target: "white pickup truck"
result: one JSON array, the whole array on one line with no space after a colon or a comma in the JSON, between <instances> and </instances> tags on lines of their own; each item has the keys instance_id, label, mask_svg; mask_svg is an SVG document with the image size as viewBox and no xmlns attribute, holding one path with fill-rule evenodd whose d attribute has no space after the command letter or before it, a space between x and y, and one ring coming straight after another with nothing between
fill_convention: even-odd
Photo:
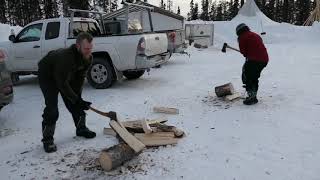
<instances>
[{"instance_id":1,"label":"white pickup truck","mask_svg":"<svg viewBox=\"0 0 320 180\"><path fill-rule=\"evenodd\" d=\"M146 70L164 63L169 59L169 53L167 52L168 42L167 37L165 33L159 33L120 35L112 35L103 34L96 20L88 18L55 18L36 21L29 24L25 27L16 35L11 35L9 38L10 41L0 43L0 51L5 54L5 61L9 70L12 72L13 81L17 81L21 75L37 74L38 69L37 65L40 59L50 51L55 49L68 47L76 42L74 37L80 32L85 31L91 33L94 37L93 42L94 46L93 51L93 61L92 65L88 71L87 78L89 84L96 88L101 89L110 87L115 81L120 79L124 76L129 79L135 79L141 77Z\"/></svg>"}]
</instances>

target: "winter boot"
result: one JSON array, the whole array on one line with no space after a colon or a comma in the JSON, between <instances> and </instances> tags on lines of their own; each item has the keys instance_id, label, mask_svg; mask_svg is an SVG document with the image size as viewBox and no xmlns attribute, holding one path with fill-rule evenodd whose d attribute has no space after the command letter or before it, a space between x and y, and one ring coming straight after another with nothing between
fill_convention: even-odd
<instances>
[{"instance_id":1,"label":"winter boot","mask_svg":"<svg viewBox=\"0 0 320 180\"><path fill-rule=\"evenodd\" d=\"M54 135L55 128L55 124L53 125L42 125L43 139L42 138L43 145L45 152L49 153L56 152L57 150L57 148L55 144L54 143L53 135Z\"/></svg>"},{"instance_id":2,"label":"winter boot","mask_svg":"<svg viewBox=\"0 0 320 180\"><path fill-rule=\"evenodd\" d=\"M43 145L45 152L50 153L58 151L57 150L57 149L56 145L52 142L46 143L44 141Z\"/></svg>"},{"instance_id":3,"label":"winter boot","mask_svg":"<svg viewBox=\"0 0 320 180\"><path fill-rule=\"evenodd\" d=\"M253 91L248 91L248 96L243 102L243 104L248 105L252 105L258 103L258 99L256 97L257 92Z\"/></svg>"},{"instance_id":4,"label":"winter boot","mask_svg":"<svg viewBox=\"0 0 320 180\"><path fill-rule=\"evenodd\" d=\"M80 115L79 120L76 127L77 128L76 130L76 134L77 136L81 136L87 138L94 138L96 135L96 133L90 130L86 127L86 121L85 116L81 116Z\"/></svg>"}]
</instances>

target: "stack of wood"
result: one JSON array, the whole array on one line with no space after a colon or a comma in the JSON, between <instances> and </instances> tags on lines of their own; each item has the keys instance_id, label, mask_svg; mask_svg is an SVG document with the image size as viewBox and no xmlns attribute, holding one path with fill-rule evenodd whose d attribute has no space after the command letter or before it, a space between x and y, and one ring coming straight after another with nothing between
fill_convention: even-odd
<instances>
[{"instance_id":1,"label":"stack of wood","mask_svg":"<svg viewBox=\"0 0 320 180\"><path fill-rule=\"evenodd\" d=\"M125 162L140 154L145 147L153 147L167 145L177 144L179 138L183 137L184 133L183 131L173 126L166 125L167 120L162 118L158 119L150 120L141 120L121 122L117 121L110 121L110 128L104 128L104 134L109 135L115 136L119 138L120 143L110 148L104 149L101 153L99 159L101 165L104 170L109 171L121 165Z\"/></svg>"},{"instance_id":2,"label":"stack of wood","mask_svg":"<svg viewBox=\"0 0 320 180\"><path fill-rule=\"evenodd\" d=\"M215 88L215 92L217 96L217 97L221 97L225 99L227 101L231 101L237 99L241 97L241 94L238 92L236 92L232 84L233 83L228 83L220 86L216 86Z\"/></svg>"}]
</instances>

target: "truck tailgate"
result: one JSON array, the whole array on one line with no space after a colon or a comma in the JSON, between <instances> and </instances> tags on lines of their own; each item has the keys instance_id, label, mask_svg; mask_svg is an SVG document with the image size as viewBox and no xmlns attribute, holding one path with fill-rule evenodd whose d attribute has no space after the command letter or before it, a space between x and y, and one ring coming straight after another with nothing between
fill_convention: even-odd
<instances>
[{"instance_id":1,"label":"truck tailgate","mask_svg":"<svg viewBox=\"0 0 320 180\"><path fill-rule=\"evenodd\" d=\"M145 41L145 55L147 56L151 56L161 54L167 52L168 44L167 35L164 33L159 33L155 34L146 34L144 35Z\"/></svg>"}]
</instances>

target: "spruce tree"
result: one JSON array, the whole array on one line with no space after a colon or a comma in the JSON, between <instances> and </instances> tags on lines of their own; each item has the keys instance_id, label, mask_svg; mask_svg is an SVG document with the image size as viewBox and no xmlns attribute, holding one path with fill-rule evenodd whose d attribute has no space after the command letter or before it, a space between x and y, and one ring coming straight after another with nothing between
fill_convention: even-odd
<instances>
[{"instance_id":1,"label":"spruce tree","mask_svg":"<svg viewBox=\"0 0 320 180\"><path fill-rule=\"evenodd\" d=\"M255 0L255 2L259 9L261 9L262 4L261 0Z\"/></svg>"},{"instance_id":2,"label":"spruce tree","mask_svg":"<svg viewBox=\"0 0 320 180\"><path fill-rule=\"evenodd\" d=\"M217 7L217 10L216 21L222 21L223 19L223 6L221 2L220 1Z\"/></svg>"},{"instance_id":3,"label":"spruce tree","mask_svg":"<svg viewBox=\"0 0 320 180\"><path fill-rule=\"evenodd\" d=\"M60 16L58 14L58 5L56 0L44 0L43 3L44 3L43 5L43 9L45 18L51 18Z\"/></svg>"},{"instance_id":4,"label":"spruce tree","mask_svg":"<svg viewBox=\"0 0 320 180\"><path fill-rule=\"evenodd\" d=\"M194 11L194 2L195 1L191 0L190 5L190 12L188 14L188 20L192 20L192 18Z\"/></svg>"},{"instance_id":5,"label":"spruce tree","mask_svg":"<svg viewBox=\"0 0 320 180\"><path fill-rule=\"evenodd\" d=\"M222 1L222 12L223 16L222 19L223 21L230 20L231 20L230 11L229 12L230 7L229 6L229 2L225 1Z\"/></svg>"},{"instance_id":6,"label":"spruce tree","mask_svg":"<svg viewBox=\"0 0 320 180\"><path fill-rule=\"evenodd\" d=\"M215 21L216 19L217 10L216 9L216 2L214 1L211 5L210 15L210 19L211 21Z\"/></svg>"},{"instance_id":7,"label":"spruce tree","mask_svg":"<svg viewBox=\"0 0 320 180\"><path fill-rule=\"evenodd\" d=\"M283 1L282 16L282 21L284 22L288 22L286 23L290 22L289 17L289 0L285 0Z\"/></svg>"},{"instance_id":8,"label":"spruce tree","mask_svg":"<svg viewBox=\"0 0 320 180\"><path fill-rule=\"evenodd\" d=\"M265 15L266 11L266 2L267 4L266 0L261 0L261 7L259 8Z\"/></svg>"},{"instance_id":9,"label":"spruce tree","mask_svg":"<svg viewBox=\"0 0 320 180\"><path fill-rule=\"evenodd\" d=\"M283 19L282 15L283 9L282 1L280 0L276 0L275 16L274 18L275 18L274 20L278 22L282 22L282 17Z\"/></svg>"},{"instance_id":10,"label":"spruce tree","mask_svg":"<svg viewBox=\"0 0 320 180\"><path fill-rule=\"evenodd\" d=\"M269 1L266 5L266 10L265 15L271 19L274 20L275 12L275 0L269 0Z\"/></svg>"},{"instance_id":11,"label":"spruce tree","mask_svg":"<svg viewBox=\"0 0 320 180\"><path fill-rule=\"evenodd\" d=\"M195 3L194 10L192 15L191 20L197 20L199 17L199 7L198 3Z\"/></svg>"},{"instance_id":12,"label":"spruce tree","mask_svg":"<svg viewBox=\"0 0 320 180\"><path fill-rule=\"evenodd\" d=\"M0 0L0 23L4 23L3 24L7 23L6 13L7 13L6 1L4 0Z\"/></svg>"},{"instance_id":13,"label":"spruce tree","mask_svg":"<svg viewBox=\"0 0 320 180\"><path fill-rule=\"evenodd\" d=\"M161 0L160 4L160 8L165 9L166 9L166 3L165 5L164 0Z\"/></svg>"},{"instance_id":14,"label":"spruce tree","mask_svg":"<svg viewBox=\"0 0 320 180\"><path fill-rule=\"evenodd\" d=\"M209 19L209 1L207 0L202 0L202 12L200 16L200 19L206 21L210 20Z\"/></svg>"},{"instance_id":15,"label":"spruce tree","mask_svg":"<svg viewBox=\"0 0 320 180\"><path fill-rule=\"evenodd\" d=\"M288 15L289 23L294 24L296 19L295 12L296 7L295 4L295 0L287 0L289 1L288 10Z\"/></svg>"},{"instance_id":16,"label":"spruce tree","mask_svg":"<svg viewBox=\"0 0 320 180\"><path fill-rule=\"evenodd\" d=\"M311 1L309 0L297 0L297 5L296 3L297 11L297 15L296 13L297 17L296 22L297 25L301 25L306 21L310 14L311 5Z\"/></svg>"},{"instance_id":17,"label":"spruce tree","mask_svg":"<svg viewBox=\"0 0 320 180\"><path fill-rule=\"evenodd\" d=\"M239 0L234 0L234 1L231 5L230 14L231 18L234 18L237 14L239 10Z\"/></svg>"},{"instance_id":18,"label":"spruce tree","mask_svg":"<svg viewBox=\"0 0 320 180\"><path fill-rule=\"evenodd\" d=\"M19 0L9 0L8 3L8 9L10 24L13 25L17 25L22 26L27 25L24 22L23 17L23 11L22 13L23 6L22 2Z\"/></svg>"}]
</instances>

